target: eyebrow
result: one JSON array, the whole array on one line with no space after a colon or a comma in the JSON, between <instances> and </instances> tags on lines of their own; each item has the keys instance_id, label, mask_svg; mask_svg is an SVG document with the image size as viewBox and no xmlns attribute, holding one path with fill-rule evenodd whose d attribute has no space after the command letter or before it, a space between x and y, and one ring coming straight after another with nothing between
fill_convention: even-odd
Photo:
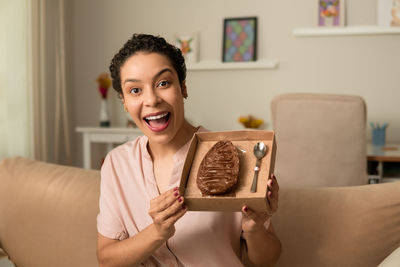
<instances>
[{"instance_id":1,"label":"eyebrow","mask_svg":"<svg viewBox=\"0 0 400 267\"><path fill-rule=\"evenodd\" d=\"M154 74L153 80L155 79L164 73L167 72L173 73L171 69L170 68L167 68L163 69L160 71L155 75ZM141 82L141 80L139 79L125 79L123 83L124 84L126 84L128 82Z\"/></svg>"}]
</instances>

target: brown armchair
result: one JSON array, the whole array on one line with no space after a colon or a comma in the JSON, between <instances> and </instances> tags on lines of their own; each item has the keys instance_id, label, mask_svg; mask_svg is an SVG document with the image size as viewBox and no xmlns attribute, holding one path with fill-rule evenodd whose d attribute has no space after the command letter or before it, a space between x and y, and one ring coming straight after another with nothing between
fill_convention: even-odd
<instances>
[{"instance_id":1,"label":"brown armchair","mask_svg":"<svg viewBox=\"0 0 400 267\"><path fill-rule=\"evenodd\" d=\"M285 94L277 96L271 101L272 123L276 134L277 152L275 172L282 186L338 186L361 185L367 183L366 162L366 105L363 99L357 96L318 94L300 93L296 94Z\"/></svg>"}]
</instances>

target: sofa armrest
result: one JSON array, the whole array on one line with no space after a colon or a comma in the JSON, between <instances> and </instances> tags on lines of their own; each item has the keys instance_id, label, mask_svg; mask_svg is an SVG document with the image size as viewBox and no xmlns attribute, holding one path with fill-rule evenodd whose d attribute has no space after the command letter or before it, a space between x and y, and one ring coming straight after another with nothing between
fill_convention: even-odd
<instances>
[{"instance_id":1,"label":"sofa armrest","mask_svg":"<svg viewBox=\"0 0 400 267\"><path fill-rule=\"evenodd\" d=\"M18 266L97 266L96 249L97 236L96 219L98 212L98 206L100 175L99 171L87 170L35 161L24 158L18 157L3 160L0 164L0 243L11 259Z\"/></svg>"}]
</instances>

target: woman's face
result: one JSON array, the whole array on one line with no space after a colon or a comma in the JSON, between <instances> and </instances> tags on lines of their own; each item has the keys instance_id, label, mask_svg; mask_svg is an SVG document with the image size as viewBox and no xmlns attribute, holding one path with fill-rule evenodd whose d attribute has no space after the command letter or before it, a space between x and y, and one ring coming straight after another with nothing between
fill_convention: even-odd
<instances>
[{"instance_id":1,"label":"woman's face","mask_svg":"<svg viewBox=\"0 0 400 267\"><path fill-rule=\"evenodd\" d=\"M167 144L173 140L177 133L184 124L184 105L182 91L186 92L185 82L182 89L176 72L168 58L166 56L156 53L143 53L141 52L133 55L123 64L120 71L123 102L130 115L135 123L150 140L160 144Z\"/></svg>"}]
</instances>

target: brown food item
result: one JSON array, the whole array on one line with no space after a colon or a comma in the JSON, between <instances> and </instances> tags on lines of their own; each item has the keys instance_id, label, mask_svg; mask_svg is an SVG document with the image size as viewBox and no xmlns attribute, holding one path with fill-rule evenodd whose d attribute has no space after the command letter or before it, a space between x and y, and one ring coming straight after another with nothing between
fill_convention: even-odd
<instances>
[{"instance_id":1,"label":"brown food item","mask_svg":"<svg viewBox=\"0 0 400 267\"><path fill-rule=\"evenodd\" d=\"M238 181L239 169L239 156L235 147L231 141L219 141L210 149L204 157L199 167L199 169L196 182L198 187L203 195L216 195L225 193L234 187Z\"/></svg>"}]
</instances>

